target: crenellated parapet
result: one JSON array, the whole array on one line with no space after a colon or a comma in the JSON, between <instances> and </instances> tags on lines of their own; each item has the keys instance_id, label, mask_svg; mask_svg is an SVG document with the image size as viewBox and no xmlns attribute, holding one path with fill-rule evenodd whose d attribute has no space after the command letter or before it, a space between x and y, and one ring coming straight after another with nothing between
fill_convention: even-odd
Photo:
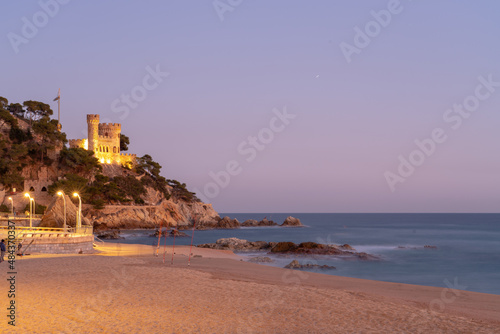
<instances>
[{"instance_id":1,"label":"crenellated parapet","mask_svg":"<svg viewBox=\"0 0 500 334\"><path fill-rule=\"evenodd\" d=\"M102 123L104 124L99 124L98 129L99 135L100 137L117 138L119 139L121 131L121 124L117 123Z\"/></svg>"},{"instance_id":2,"label":"crenellated parapet","mask_svg":"<svg viewBox=\"0 0 500 334\"><path fill-rule=\"evenodd\" d=\"M99 124L99 119L100 119L98 114L88 114L87 117L87 123Z\"/></svg>"}]
</instances>

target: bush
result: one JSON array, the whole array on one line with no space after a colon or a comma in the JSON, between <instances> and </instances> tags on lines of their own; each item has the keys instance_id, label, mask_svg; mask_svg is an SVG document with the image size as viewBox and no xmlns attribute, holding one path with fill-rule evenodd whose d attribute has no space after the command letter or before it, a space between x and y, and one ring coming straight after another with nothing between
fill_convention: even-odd
<instances>
[{"instance_id":1,"label":"bush","mask_svg":"<svg viewBox=\"0 0 500 334\"><path fill-rule=\"evenodd\" d=\"M105 201L101 199L96 199L98 200L93 200L91 204L93 204L93 208L97 210L99 210L104 209Z\"/></svg>"}]
</instances>

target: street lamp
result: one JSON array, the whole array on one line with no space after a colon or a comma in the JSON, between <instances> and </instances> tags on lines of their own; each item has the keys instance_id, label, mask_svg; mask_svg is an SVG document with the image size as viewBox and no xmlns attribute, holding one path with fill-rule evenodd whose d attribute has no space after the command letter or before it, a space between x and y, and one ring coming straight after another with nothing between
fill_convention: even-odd
<instances>
[{"instance_id":1,"label":"street lamp","mask_svg":"<svg viewBox=\"0 0 500 334\"><path fill-rule=\"evenodd\" d=\"M13 200L12 197L8 197L8 198L11 202L11 208L12 216L15 217L14 214Z\"/></svg>"},{"instance_id":2,"label":"street lamp","mask_svg":"<svg viewBox=\"0 0 500 334\"><path fill-rule=\"evenodd\" d=\"M81 208L82 204L80 195L79 194L75 192L73 195L74 197L78 197L79 201L79 208L77 218L77 224L76 228L77 232L81 227Z\"/></svg>"},{"instance_id":3,"label":"street lamp","mask_svg":"<svg viewBox=\"0 0 500 334\"><path fill-rule=\"evenodd\" d=\"M28 194L30 193L25 193L25 197L29 198L30 204L30 228L32 228L32 215L33 217L32 201L34 204L34 199Z\"/></svg>"},{"instance_id":4,"label":"street lamp","mask_svg":"<svg viewBox=\"0 0 500 334\"><path fill-rule=\"evenodd\" d=\"M58 193L57 191L57 195L62 196L64 205L64 232L66 232L66 207L65 196L63 191L59 191Z\"/></svg>"}]
</instances>

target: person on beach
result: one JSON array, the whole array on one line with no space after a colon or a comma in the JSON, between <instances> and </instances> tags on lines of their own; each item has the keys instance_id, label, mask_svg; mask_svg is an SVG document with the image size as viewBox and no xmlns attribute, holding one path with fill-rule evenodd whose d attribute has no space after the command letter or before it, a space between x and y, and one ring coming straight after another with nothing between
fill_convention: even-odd
<instances>
[{"instance_id":1,"label":"person on beach","mask_svg":"<svg viewBox=\"0 0 500 334\"><path fill-rule=\"evenodd\" d=\"M4 257L6 249L4 241L4 239L2 239L0 243L0 263L4 261Z\"/></svg>"}]
</instances>

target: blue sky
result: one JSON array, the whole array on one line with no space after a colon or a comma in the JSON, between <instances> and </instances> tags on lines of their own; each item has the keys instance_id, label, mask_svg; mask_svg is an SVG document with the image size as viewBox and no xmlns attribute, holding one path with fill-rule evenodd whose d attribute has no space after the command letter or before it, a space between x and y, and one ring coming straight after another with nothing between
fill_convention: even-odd
<instances>
[{"instance_id":1,"label":"blue sky","mask_svg":"<svg viewBox=\"0 0 500 334\"><path fill-rule=\"evenodd\" d=\"M69 138L85 138L85 114L98 113L105 122L122 123L122 132L131 138L130 153L149 154L162 165L165 177L182 181L221 212L498 212L500 193L499 117L500 88L494 85L500 81L500 49L496 40L500 32L500 3L493 1L246 1L64 1L49 0L43 1L0 1L0 44L1 66L0 95L16 103L31 99L50 102L62 88L62 125ZM414 142L429 143L436 128L447 139L425 152ZM470 112L464 112L457 129L458 114L452 107L469 103ZM358 49L346 57L342 44ZM284 122L277 116L289 115ZM122 98L129 95L129 104ZM156 79L149 73L157 71Z\"/></svg>"}]
</instances>

